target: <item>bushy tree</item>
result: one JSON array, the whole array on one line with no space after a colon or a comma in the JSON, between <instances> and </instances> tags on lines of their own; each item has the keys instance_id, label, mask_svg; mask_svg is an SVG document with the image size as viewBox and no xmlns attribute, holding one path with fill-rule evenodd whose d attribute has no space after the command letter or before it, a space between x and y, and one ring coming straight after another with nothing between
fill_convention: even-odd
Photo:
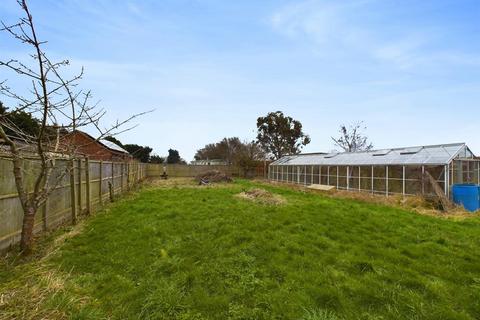
<instances>
[{"instance_id":1,"label":"bushy tree","mask_svg":"<svg viewBox=\"0 0 480 320\"><path fill-rule=\"evenodd\" d=\"M158 155L154 154L155 155L151 155L149 161L151 163L157 164L161 164L165 162L165 157L162 157Z\"/></svg>"},{"instance_id":2,"label":"bushy tree","mask_svg":"<svg viewBox=\"0 0 480 320\"><path fill-rule=\"evenodd\" d=\"M344 125L341 125L339 131L341 137L337 138L331 137L335 145L341 148L346 152L350 152L367 151L373 149L373 144L368 141L368 137L362 132L367 129L363 124L363 122L356 122L348 127Z\"/></svg>"},{"instance_id":3,"label":"bushy tree","mask_svg":"<svg viewBox=\"0 0 480 320\"><path fill-rule=\"evenodd\" d=\"M168 155L166 161L169 164L184 164L185 162L186 161L182 159L179 154L179 151L174 149L169 149L168 151Z\"/></svg>"},{"instance_id":4,"label":"bushy tree","mask_svg":"<svg viewBox=\"0 0 480 320\"><path fill-rule=\"evenodd\" d=\"M265 152L275 159L278 159L286 155L300 153L301 149L310 142L310 138L302 130L302 124L297 120L285 115L280 111L268 113L266 117L259 117L257 120L257 142L261 145Z\"/></svg>"},{"instance_id":5,"label":"bushy tree","mask_svg":"<svg viewBox=\"0 0 480 320\"><path fill-rule=\"evenodd\" d=\"M7 135L13 138L21 138L18 132L21 132L32 137L36 136L39 132L40 128L40 121L32 116L31 113L26 112L23 110L13 110L12 112L8 112L8 108L6 108L0 100L0 116L4 116L4 124L5 128L4 130Z\"/></svg>"},{"instance_id":6,"label":"bushy tree","mask_svg":"<svg viewBox=\"0 0 480 320\"><path fill-rule=\"evenodd\" d=\"M136 159L143 163L148 163L150 158L150 153L154 150L150 147L146 146L142 146L135 144L126 144L122 147L127 151Z\"/></svg>"}]
</instances>

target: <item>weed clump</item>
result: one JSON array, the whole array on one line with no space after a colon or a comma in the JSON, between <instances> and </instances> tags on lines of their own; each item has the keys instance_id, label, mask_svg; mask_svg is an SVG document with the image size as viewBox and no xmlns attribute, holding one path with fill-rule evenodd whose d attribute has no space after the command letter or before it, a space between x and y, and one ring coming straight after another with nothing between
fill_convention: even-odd
<instances>
[{"instance_id":1,"label":"weed clump","mask_svg":"<svg viewBox=\"0 0 480 320\"><path fill-rule=\"evenodd\" d=\"M272 205L280 205L285 203L287 201L283 197L277 194L274 194L264 189L256 188L248 190L236 195L237 197L251 201L263 204Z\"/></svg>"}]
</instances>

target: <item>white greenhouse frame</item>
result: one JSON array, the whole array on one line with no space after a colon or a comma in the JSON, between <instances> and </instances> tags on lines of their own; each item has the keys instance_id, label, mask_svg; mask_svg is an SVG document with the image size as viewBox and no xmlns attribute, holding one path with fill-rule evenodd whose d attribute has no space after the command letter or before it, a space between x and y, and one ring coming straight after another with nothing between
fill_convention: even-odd
<instances>
[{"instance_id":1,"label":"white greenhouse frame","mask_svg":"<svg viewBox=\"0 0 480 320\"><path fill-rule=\"evenodd\" d=\"M450 193L452 185L460 183L471 183L480 184L480 159L476 158L465 143L448 144L378 150L350 153L322 153L302 154L283 157L269 164L268 178L273 181L283 182L304 185L318 184L332 186L338 189L343 190L367 192L389 196L394 194L409 195L427 195L434 194L432 187L424 180L424 173L429 172L434 178L447 197Z\"/></svg>"}]
</instances>

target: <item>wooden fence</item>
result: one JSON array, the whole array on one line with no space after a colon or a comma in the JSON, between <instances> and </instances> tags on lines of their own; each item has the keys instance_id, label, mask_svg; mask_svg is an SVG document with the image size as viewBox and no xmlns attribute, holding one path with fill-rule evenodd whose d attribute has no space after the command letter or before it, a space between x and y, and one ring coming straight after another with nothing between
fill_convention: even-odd
<instances>
[{"instance_id":1,"label":"wooden fence","mask_svg":"<svg viewBox=\"0 0 480 320\"><path fill-rule=\"evenodd\" d=\"M202 166L197 165L144 164L135 162L130 163L98 161L83 159L78 159L73 161L61 160L56 160L55 169L52 173L52 177L60 176L61 180L44 205L37 214L35 220L34 232L37 233L52 229L66 222L75 222L77 215L92 212L104 202L109 201L110 183L114 195L119 195L146 177L158 177L162 175L165 169L169 177L192 177L210 170L218 170L235 177L245 177L245 170L235 166L223 165ZM14 180L11 159L0 157L0 252L18 243L20 239L23 215L23 211L17 193ZM36 166L38 169L38 160L33 159L26 161L24 170L27 190L32 190L34 181ZM253 167L249 177L263 177L263 171ZM67 166L73 167L73 170L66 171ZM60 175L60 173L69 171L68 175Z\"/></svg>"},{"instance_id":2,"label":"wooden fence","mask_svg":"<svg viewBox=\"0 0 480 320\"><path fill-rule=\"evenodd\" d=\"M162 175L164 171L164 167L168 177L194 177L198 175L207 171L214 170L218 170L232 176L242 176L243 173L241 169L235 166L225 165L190 165L168 164L147 164L147 177L158 177Z\"/></svg>"},{"instance_id":3,"label":"wooden fence","mask_svg":"<svg viewBox=\"0 0 480 320\"><path fill-rule=\"evenodd\" d=\"M95 161L86 159L79 159L74 161L62 160L56 160L55 169L52 173L52 177L58 177L59 182L44 205L36 215L34 231L36 233L52 229L67 221L74 222L78 214L91 212L108 200L110 196L110 189L115 196L126 191L132 186L147 177L147 165L135 162L124 163L118 162ZM11 159L6 158L0 158L0 252L19 242L23 216L23 212L14 181ZM26 161L24 170L27 189L32 190L35 168L39 160ZM73 170L66 171L66 166L73 166Z\"/></svg>"}]
</instances>

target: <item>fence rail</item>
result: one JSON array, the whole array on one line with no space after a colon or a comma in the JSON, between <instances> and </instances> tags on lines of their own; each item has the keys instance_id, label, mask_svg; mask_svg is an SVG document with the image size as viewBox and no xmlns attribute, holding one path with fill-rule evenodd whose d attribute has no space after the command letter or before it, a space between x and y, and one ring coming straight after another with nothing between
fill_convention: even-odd
<instances>
[{"instance_id":1,"label":"fence rail","mask_svg":"<svg viewBox=\"0 0 480 320\"><path fill-rule=\"evenodd\" d=\"M110 196L110 186L115 195L121 194L140 181L147 177L147 165L135 162L117 162L97 161L85 159L77 159L72 161L64 160L57 160L52 176L59 177L58 183L43 206L39 210L35 218L34 233L40 232L52 229L67 221L75 222L77 215L91 212L104 203ZM22 224L23 212L15 185L12 167L12 161L8 158L0 158L0 252L19 242ZM25 181L27 190L32 190L38 160L31 159L24 162ZM65 176L57 174L65 170L66 166L70 166L69 174Z\"/></svg>"}]
</instances>

